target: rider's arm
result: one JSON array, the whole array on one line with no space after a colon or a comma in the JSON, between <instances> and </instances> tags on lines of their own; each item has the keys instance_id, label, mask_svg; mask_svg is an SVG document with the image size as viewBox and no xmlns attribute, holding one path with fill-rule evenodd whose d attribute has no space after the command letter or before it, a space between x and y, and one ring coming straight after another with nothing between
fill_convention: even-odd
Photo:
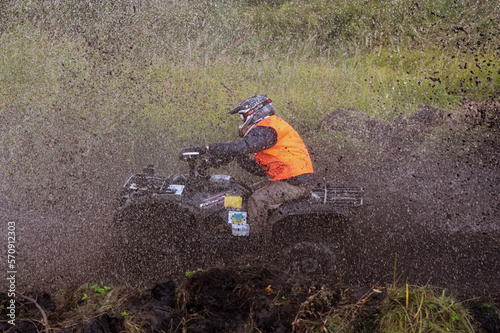
<instances>
[{"instance_id":1,"label":"rider's arm","mask_svg":"<svg viewBox=\"0 0 500 333\"><path fill-rule=\"evenodd\" d=\"M242 155L236 157L236 161L239 166L246 171L253 174L253 175L260 176L266 176L266 173L253 157L251 157L248 155Z\"/></svg>"},{"instance_id":2,"label":"rider's arm","mask_svg":"<svg viewBox=\"0 0 500 333\"><path fill-rule=\"evenodd\" d=\"M208 146L210 154L218 156L232 157L254 153L267 149L275 145L277 141L277 133L273 128L261 126L257 126L244 137L240 140L228 142L213 143Z\"/></svg>"}]
</instances>

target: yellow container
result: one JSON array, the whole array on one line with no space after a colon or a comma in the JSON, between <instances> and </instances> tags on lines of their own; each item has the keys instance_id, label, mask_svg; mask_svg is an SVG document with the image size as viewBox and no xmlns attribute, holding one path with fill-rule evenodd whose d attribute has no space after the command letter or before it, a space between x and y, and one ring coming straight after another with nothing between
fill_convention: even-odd
<instances>
[{"instance_id":1,"label":"yellow container","mask_svg":"<svg viewBox=\"0 0 500 333\"><path fill-rule=\"evenodd\" d=\"M241 209L242 205L242 198L243 197L239 196L226 195L225 198L224 203L224 207L227 208Z\"/></svg>"}]
</instances>

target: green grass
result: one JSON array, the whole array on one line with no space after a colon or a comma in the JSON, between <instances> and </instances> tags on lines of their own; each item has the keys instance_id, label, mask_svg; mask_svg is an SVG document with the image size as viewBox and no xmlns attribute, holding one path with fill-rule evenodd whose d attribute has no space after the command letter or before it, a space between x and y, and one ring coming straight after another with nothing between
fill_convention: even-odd
<instances>
[{"instance_id":1,"label":"green grass","mask_svg":"<svg viewBox=\"0 0 500 333\"><path fill-rule=\"evenodd\" d=\"M386 332L476 332L472 322L472 317L464 307L452 297L445 292L428 286L405 286L403 287L390 289L379 319L378 319L380 330Z\"/></svg>"},{"instance_id":2,"label":"green grass","mask_svg":"<svg viewBox=\"0 0 500 333\"><path fill-rule=\"evenodd\" d=\"M82 325L105 313L121 320L127 332L146 332L141 327L147 322L147 318L142 318L139 310L130 308L131 304L133 300L143 296L146 301L149 295L146 296L140 289L124 285L112 288L101 283L90 286L88 283L78 287L73 286L61 291L58 296L57 303L59 311L57 315L50 316L49 326L57 333L61 328ZM27 319L33 320L34 318L28 318Z\"/></svg>"}]
</instances>

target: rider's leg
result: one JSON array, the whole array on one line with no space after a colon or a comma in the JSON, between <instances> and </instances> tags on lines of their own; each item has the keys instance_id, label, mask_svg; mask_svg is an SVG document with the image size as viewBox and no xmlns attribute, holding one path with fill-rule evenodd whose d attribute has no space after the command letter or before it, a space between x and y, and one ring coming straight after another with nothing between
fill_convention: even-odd
<instances>
[{"instance_id":1,"label":"rider's leg","mask_svg":"<svg viewBox=\"0 0 500 333\"><path fill-rule=\"evenodd\" d=\"M255 191L250 197L248 201L248 210L250 230L250 234L261 234L271 230L267 230L267 226L268 210L275 208L284 203L293 200L308 197L311 192L311 186L302 186L292 185L284 181L275 181Z\"/></svg>"}]
</instances>

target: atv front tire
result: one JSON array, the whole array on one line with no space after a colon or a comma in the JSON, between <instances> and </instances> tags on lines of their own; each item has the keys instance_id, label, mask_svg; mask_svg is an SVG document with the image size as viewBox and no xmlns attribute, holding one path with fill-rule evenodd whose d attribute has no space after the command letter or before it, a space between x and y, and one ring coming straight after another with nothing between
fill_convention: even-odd
<instances>
[{"instance_id":1,"label":"atv front tire","mask_svg":"<svg viewBox=\"0 0 500 333\"><path fill-rule=\"evenodd\" d=\"M173 204L164 203L155 205L147 204L136 205L127 207L118 213L115 217L116 238L115 242L117 251L120 251L121 265L123 274L133 280L152 280L167 277L180 277L186 272L186 266L189 261L190 245L191 237L189 237L192 223L194 218L188 210Z\"/></svg>"}]
</instances>

